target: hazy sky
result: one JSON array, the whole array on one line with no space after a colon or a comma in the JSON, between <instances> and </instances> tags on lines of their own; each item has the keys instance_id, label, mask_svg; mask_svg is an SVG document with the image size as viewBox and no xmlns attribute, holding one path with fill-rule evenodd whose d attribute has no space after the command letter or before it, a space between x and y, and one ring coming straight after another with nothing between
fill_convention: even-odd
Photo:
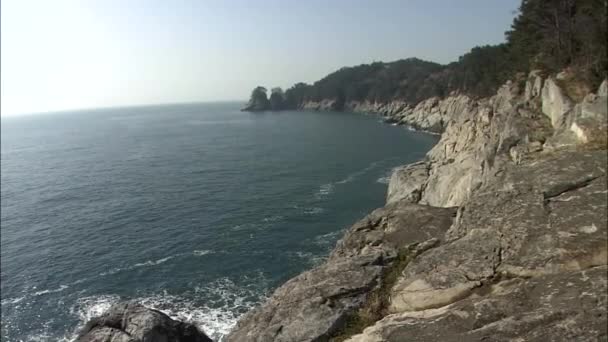
<instances>
[{"instance_id":1,"label":"hazy sky","mask_svg":"<svg viewBox=\"0 0 608 342\"><path fill-rule=\"evenodd\" d=\"M231 100L245 100L255 85L288 87L297 81L312 82L340 67L376 61L389 61L413 56L443 63L452 61L475 45L502 42L520 0L249 0L164 0L160 1L114 0L1 0L1 115L68 109L158 103Z\"/></svg>"}]
</instances>

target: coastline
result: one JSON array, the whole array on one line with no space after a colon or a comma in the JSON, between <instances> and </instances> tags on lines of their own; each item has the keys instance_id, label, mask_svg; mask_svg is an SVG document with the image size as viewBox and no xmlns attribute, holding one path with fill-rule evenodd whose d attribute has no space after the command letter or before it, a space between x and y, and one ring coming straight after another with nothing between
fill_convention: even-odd
<instances>
[{"instance_id":1,"label":"coastline","mask_svg":"<svg viewBox=\"0 0 608 342\"><path fill-rule=\"evenodd\" d=\"M387 193L387 204L353 225L334 249L326 263L293 278L277 289L267 302L241 319L226 341L288 341L297 340L400 341L415 338L431 341L491 336L516 336L533 339L540 332L547 338L558 338L564 334L576 339L603 335L607 319L584 314L563 314L571 306L587 312L599 312L605 303L606 241L605 217L592 214L597 207L606 208L606 200L595 193L605 185L605 137L592 126L606 127L606 111L594 113L594 123L581 133L575 129L581 124L583 108L595 107L606 100L606 82L583 102L564 107L569 100L552 78L542 79L532 72L523 89L508 81L495 96L475 101L462 95L429 102L449 121L438 143L422 161L400 167L392 174ZM547 306L548 293L530 298L534 303L523 313L508 304L527 297L531 286L554 286L560 302L539 315L538 310ZM580 303L561 283L567 280L581 285L575 294L593 293L600 299L598 303ZM574 208L583 211L589 228L576 227L568 214ZM548 235L537 236L536 227L548 223ZM558 328L565 320L576 322L577 329ZM545 241L549 236L569 236L572 241L559 240ZM504 317L529 317L530 322L518 322ZM326 110L327 106L306 105L304 109ZM589 232L586 236L572 235L577 228ZM580 284L580 277L591 277L594 281ZM478 306L490 302L495 304L480 311ZM534 93L530 90L538 83L545 85ZM540 245L547 249L541 252L529 249ZM571 192L575 190L578 201L570 200ZM456 319L459 324L449 324L449 319ZM597 139L600 145L587 145ZM572 162L579 167L564 167Z\"/></svg>"},{"instance_id":2,"label":"coastline","mask_svg":"<svg viewBox=\"0 0 608 342\"><path fill-rule=\"evenodd\" d=\"M266 302L243 316L224 341L401 341L416 338L421 341L519 338L525 340L554 339L584 340L606 335L606 283L607 261L606 196L606 134L608 85L605 80L597 92L576 103L569 98L553 77L542 78L532 71L523 87L508 81L493 97L477 100L461 95L423 101L412 110L397 104L382 107L382 111L366 111L396 118L401 125L411 122L434 131L441 127L441 138L423 160L399 167L392 173L388 187L386 204L351 226L324 263L292 278L275 290ZM300 109L326 110L311 103ZM81 342L96 330L82 331ZM356 109L362 111L371 107L360 105ZM591 295L595 301L583 300Z\"/></svg>"}]
</instances>

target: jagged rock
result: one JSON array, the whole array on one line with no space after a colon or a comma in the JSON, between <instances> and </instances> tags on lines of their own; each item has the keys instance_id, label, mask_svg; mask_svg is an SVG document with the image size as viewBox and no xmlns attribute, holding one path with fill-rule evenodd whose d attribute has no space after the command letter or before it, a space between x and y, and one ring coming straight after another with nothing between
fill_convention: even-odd
<instances>
[{"instance_id":1,"label":"jagged rock","mask_svg":"<svg viewBox=\"0 0 608 342\"><path fill-rule=\"evenodd\" d=\"M224 340L241 342L254 341L318 341L327 340L331 334L343 327L347 318L362 306L368 294L379 286L385 270L390 267L400 248L427 241L432 245L436 244L451 225L455 210L450 208L437 208L422 206L403 201L397 202L375 211L351 227L325 263L290 280L275 291L268 301L242 318L235 329Z\"/></svg>"},{"instance_id":2,"label":"jagged rock","mask_svg":"<svg viewBox=\"0 0 608 342\"><path fill-rule=\"evenodd\" d=\"M548 78L545 82L542 91L542 110L544 114L548 116L551 120L553 127L560 128L565 114L569 112L574 107L573 103L552 78Z\"/></svg>"},{"instance_id":3,"label":"jagged rock","mask_svg":"<svg viewBox=\"0 0 608 342\"><path fill-rule=\"evenodd\" d=\"M608 140L607 134L608 126L608 96L603 94L602 86L605 86L606 82L604 82L598 91L598 95L590 94L584 99L582 103L576 105L572 115L571 122L568 122L570 129L575 135L578 141L583 144L592 143L596 143L605 146Z\"/></svg>"},{"instance_id":4,"label":"jagged rock","mask_svg":"<svg viewBox=\"0 0 608 342\"><path fill-rule=\"evenodd\" d=\"M532 278L497 279L495 283L488 284L476 290L470 297L456 303L438 308L389 315L360 334L350 338L348 342L359 342L444 341L449 342L472 341L605 341L607 335L606 304L607 306L606 265L585 270L546 275Z\"/></svg>"},{"instance_id":5,"label":"jagged rock","mask_svg":"<svg viewBox=\"0 0 608 342\"><path fill-rule=\"evenodd\" d=\"M493 182L481 189L463 205L463 212L446 236L447 243L421 255L405 268L402 279L393 288L391 307L392 312L416 311L439 307L450 304L469 295L478 287L500 275L528 277L582 269L606 264L607 250L606 181L605 166L607 162L605 151L584 153L565 151L559 154L530 161L519 166L511 165Z\"/></svg>"},{"instance_id":6,"label":"jagged rock","mask_svg":"<svg viewBox=\"0 0 608 342\"><path fill-rule=\"evenodd\" d=\"M351 338L352 342L375 341L457 341L480 340L505 341L540 341L607 340L606 322L606 291L608 254L606 144L580 149L572 146L602 136L594 127L601 129L606 116L604 88L575 106L552 78L544 82L540 74L532 74L523 93L515 82L508 82L491 98L474 100L455 94L444 99L431 99L413 108L405 104L393 107L380 104L365 105L403 123L424 113L441 116L443 135L424 161L397 168L392 175L387 195L387 204L350 228L330 256L326 264L293 279L277 291L266 304L246 317L229 337L229 341L326 341L367 299L367 295L378 288L402 248L410 248L415 241L420 245L391 288L385 308L390 314ZM336 294L331 306L325 304L323 290Z\"/></svg>"},{"instance_id":7,"label":"jagged rock","mask_svg":"<svg viewBox=\"0 0 608 342\"><path fill-rule=\"evenodd\" d=\"M528 80L527 78L524 93L524 101L530 101L535 98L541 95L542 88L543 84L543 79L541 75L541 70L534 70L529 73Z\"/></svg>"},{"instance_id":8,"label":"jagged rock","mask_svg":"<svg viewBox=\"0 0 608 342\"><path fill-rule=\"evenodd\" d=\"M87 323L75 341L82 342L158 342L162 341L169 342L213 342L193 324L176 321L159 311L147 308L139 304L133 303L120 303L114 305L105 313L101 316L93 319Z\"/></svg>"},{"instance_id":9,"label":"jagged rock","mask_svg":"<svg viewBox=\"0 0 608 342\"><path fill-rule=\"evenodd\" d=\"M388 187L386 203L388 204L405 199L413 203L418 203L421 198L425 183L429 175L429 163L423 161L397 168L392 172Z\"/></svg>"}]
</instances>

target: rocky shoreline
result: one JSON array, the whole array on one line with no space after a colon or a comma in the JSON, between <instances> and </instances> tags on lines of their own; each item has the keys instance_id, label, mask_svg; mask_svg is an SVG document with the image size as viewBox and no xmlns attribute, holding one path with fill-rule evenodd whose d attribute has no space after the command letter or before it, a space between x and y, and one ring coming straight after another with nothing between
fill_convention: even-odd
<instances>
[{"instance_id":1,"label":"rocky shoreline","mask_svg":"<svg viewBox=\"0 0 608 342\"><path fill-rule=\"evenodd\" d=\"M389 184L386 206L376 210L352 226L338 243L326 262L293 278L278 288L264 304L245 315L224 341L463 341L478 340L501 341L567 341L608 340L607 317L608 241L607 230L607 113L608 85L605 80L598 90L577 103L567 96L560 77L544 77L533 71L523 83L508 82L492 97L479 100L456 94L443 99L430 98L413 107L401 102L385 104L347 103L347 110L378 113L393 122L432 132L442 132L441 139L424 160L395 169ZM143 341L151 324L143 324L122 339L108 335L92 338L91 332L105 328L102 322L81 334L79 341ZM302 104L302 109L332 110L332 101ZM198 339L166 337L167 341L194 341Z\"/></svg>"}]
</instances>

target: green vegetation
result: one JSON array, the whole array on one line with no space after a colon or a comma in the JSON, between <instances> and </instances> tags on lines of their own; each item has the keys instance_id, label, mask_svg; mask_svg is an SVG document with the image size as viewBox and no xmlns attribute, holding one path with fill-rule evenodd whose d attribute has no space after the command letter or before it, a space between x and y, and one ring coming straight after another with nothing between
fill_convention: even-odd
<instances>
[{"instance_id":1,"label":"green vegetation","mask_svg":"<svg viewBox=\"0 0 608 342\"><path fill-rule=\"evenodd\" d=\"M259 111L268 110L270 107L270 102L267 97L267 88L259 86L252 91L249 102L243 110L254 111Z\"/></svg>"},{"instance_id":2,"label":"green vegetation","mask_svg":"<svg viewBox=\"0 0 608 342\"><path fill-rule=\"evenodd\" d=\"M400 275L410 261L414 259L416 255L415 250L417 243L400 250L397 258L384 274L383 279L379 287L369 294L364 304L355 314L348 318L344 326L330 337L330 342L339 342L344 341L354 335L361 333L366 327L370 326L387 315L390 297L390 292L392 288L396 283Z\"/></svg>"},{"instance_id":3,"label":"green vegetation","mask_svg":"<svg viewBox=\"0 0 608 342\"><path fill-rule=\"evenodd\" d=\"M387 63L378 62L343 68L310 85L298 83L284 92L277 93L272 109L296 109L307 101L336 100L337 108L341 108L350 101L387 102L393 100L403 100L413 105L432 96L446 96L452 92L463 93L476 98L490 96L508 79L515 80L516 75L525 74L534 69L540 69L547 73L555 73L568 68L576 78L576 88L572 92L577 98L596 88L607 75L608 69L607 24L608 0L523 0L511 27L506 33L506 43L475 47L456 61L447 65L443 65L414 58Z\"/></svg>"}]
</instances>

